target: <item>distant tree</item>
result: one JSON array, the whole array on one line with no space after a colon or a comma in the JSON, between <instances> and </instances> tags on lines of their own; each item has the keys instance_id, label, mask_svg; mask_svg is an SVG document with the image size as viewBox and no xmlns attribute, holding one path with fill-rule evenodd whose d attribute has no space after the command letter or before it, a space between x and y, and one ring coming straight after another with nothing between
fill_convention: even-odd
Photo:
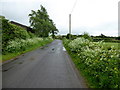
<instances>
[{"instance_id":1,"label":"distant tree","mask_svg":"<svg viewBox=\"0 0 120 90\"><path fill-rule=\"evenodd\" d=\"M45 8L41 5L40 8L41 6L40 10L34 11L35 10L30 11L33 13L29 14L30 20L29 21L31 26L35 32L36 35L40 37L48 37L51 32L53 35L58 32L58 31L55 26L55 25L51 19L50 19L48 14Z\"/></svg>"},{"instance_id":2,"label":"distant tree","mask_svg":"<svg viewBox=\"0 0 120 90\"><path fill-rule=\"evenodd\" d=\"M68 33L66 37L68 39L72 39L72 34L70 34Z\"/></svg>"},{"instance_id":3,"label":"distant tree","mask_svg":"<svg viewBox=\"0 0 120 90\"><path fill-rule=\"evenodd\" d=\"M90 33L84 32L82 36L83 37L86 39L90 40L91 41L92 41L92 37L88 34Z\"/></svg>"},{"instance_id":4,"label":"distant tree","mask_svg":"<svg viewBox=\"0 0 120 90\"><path fill-rule=\"evenodd\" d=\"M115 38L118 40L120 40L120 36L119 36Z\"/></svg>"},{"instance_id":5,"label":"distant tree","mask_svg":"<svg viewBox=\"0 0 120 90\"><path fill-rule=\"evenodd\" d=\"M100 37L103 38L108 37L103 34L101 34Z\"/></svg>"}]
</instances>

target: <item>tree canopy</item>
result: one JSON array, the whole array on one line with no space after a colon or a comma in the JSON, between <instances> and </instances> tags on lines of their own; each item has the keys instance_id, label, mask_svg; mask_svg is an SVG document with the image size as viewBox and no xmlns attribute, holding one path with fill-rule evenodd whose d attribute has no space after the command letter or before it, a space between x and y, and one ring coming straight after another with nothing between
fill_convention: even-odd
<instances>
[{"instance_id":1,"label":"tree canopy","mask_svg":"<svg viewBox=\"0 0 120 90\"><path fill-rule=\"evenodd\" d=\"M55 33L56 35L58 31L58 30L55 25L53 21L50 19L48 14L45 8L41 5L40 7L40 11L39 8L37 11L31 10L31 14L29 14L30 20L29 21L31 26L35 32L36 35L40 37L48 37L50 33L51 33L54 38Z\"/></svg>"}]
</instances>

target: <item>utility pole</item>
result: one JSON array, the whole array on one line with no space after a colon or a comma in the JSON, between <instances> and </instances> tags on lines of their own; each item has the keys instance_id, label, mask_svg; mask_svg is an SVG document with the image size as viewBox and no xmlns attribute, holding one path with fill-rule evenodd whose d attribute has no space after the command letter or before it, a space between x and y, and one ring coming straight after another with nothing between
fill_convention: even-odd
<instances>
[{"instance_id":1,"label":"utility pole","mask_svg":"<svg viewBox=\"0 0 120 90\"><path fill-rule=\"evenodd\" d=\"M77 1L78 0L76 0L73 6L72 10L69 15L69 39L73 38L72 37L71 32L71 15L76 5Z\"/></svg>"},{"instance_id":2,"label":"utility pole","mask_svg":"<svg viewBox=\"0 0 120 90\"><path fill-rule=\"evenodd\" d=\"M69 14L69 34L71 34L71 14Z\"/></svg>"}]
</instances>

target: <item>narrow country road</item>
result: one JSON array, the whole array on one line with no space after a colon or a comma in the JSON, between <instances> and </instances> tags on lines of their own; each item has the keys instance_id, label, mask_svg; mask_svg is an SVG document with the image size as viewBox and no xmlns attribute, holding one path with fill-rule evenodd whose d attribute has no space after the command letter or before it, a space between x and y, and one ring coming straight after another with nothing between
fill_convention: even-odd
<instances>
[{"instance_id":1,"label":"narrow country road","mask_svg":"<svg viewBox=\"0 0 120 90\"><path fill-rule=\"evenodd\" d=\"M86 86L83 81L82 78L77 73L68 55L63 47L62 41L60 40L54 40L51 44L47 45L42 48L38 48L38 49L27 53L20 56L20 57L13 61L9 63L3 65L3 84L3 88L86 88Z\"/></svg>"}]
</instances>

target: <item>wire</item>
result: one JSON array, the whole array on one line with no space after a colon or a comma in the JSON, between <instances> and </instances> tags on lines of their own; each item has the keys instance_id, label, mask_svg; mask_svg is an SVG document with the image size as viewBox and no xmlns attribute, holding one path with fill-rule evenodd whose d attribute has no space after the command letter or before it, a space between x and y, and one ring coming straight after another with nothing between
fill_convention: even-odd
<instances>
[{"instance_id":1,"label":"wire","mask_svg":"<svg viewBox=\"0 0 120 90\"><path fill-rule=\"evenodd\" d=\"M73 12L76 5L77 4L77 0L74 2L74 3L73 7L71 11L71 15L72 13Z\"/></svg>"}]
</instances>

